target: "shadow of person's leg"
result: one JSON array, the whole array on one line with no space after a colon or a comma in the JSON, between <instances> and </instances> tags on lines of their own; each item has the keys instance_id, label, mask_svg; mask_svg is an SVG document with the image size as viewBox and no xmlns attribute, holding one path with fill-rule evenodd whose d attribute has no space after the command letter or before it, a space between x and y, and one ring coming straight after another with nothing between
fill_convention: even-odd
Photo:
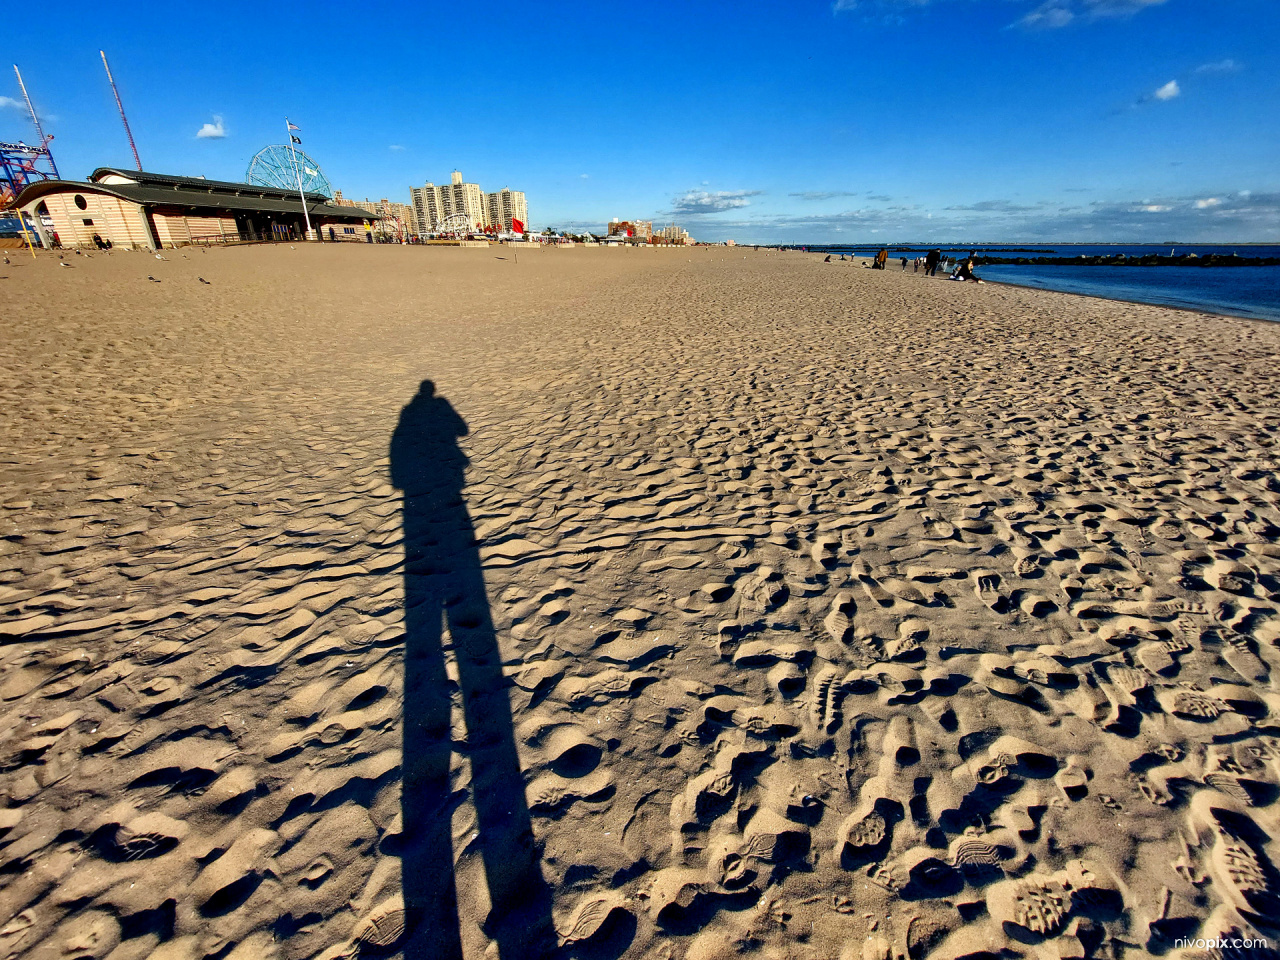
<instances>
[{"instance_id":1,"label":"shadow of person's leg","mask_svg":"<svg viewBox=\"0 0 1280 960\"><path fill-rule=\"evenodd\" d=\"M402 815L403 819L402 888L406 909L405 960L462 960L451 829L450 778L451 740L450 717L450 690L442 645L445 577L431 561L427 541L430 525L413 516L414 508L406 502L405 517L406 533L403 750L402 761Z\"/></svg>"},{"instance_id":2,"label":"shadow of person's leg","mask_svg":"<svg viewBox=\"0 0 1280 960\"><path fill-rule=\"evenodd\" d=\"M477 815L480 843L492 907L485 930L497 943L503 959L551 957L555 951L550 892L542 876L515 738L507 683L502 672L502 660L489 609L479 558L471 543L456 567L457 601L446 608L460 678L472 773L472 796Z\"/></svg>"}]
</instances>

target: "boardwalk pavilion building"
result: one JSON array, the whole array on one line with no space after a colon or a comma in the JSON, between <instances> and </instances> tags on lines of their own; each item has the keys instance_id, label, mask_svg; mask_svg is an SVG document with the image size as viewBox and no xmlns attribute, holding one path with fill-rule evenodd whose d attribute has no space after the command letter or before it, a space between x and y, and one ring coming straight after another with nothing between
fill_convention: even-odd
<instances>
[{"instance_id":1,"label":"boardwalk pavilion building","mask_svg":"<svg viewBox=\"0 0 1280 960\"><path fill-rule=\"evenodd\" d=\"M300 240L306 235L302 198L298 191L246 184L99 167L86 182L49 180L30 183L16 198L16 205L31 216L45 246L93 247L101 240L121 248L157 249L194 243L242 240ZM364 241L375 214L362 208L335 205L319 193L306 193L306 204L312 227L322 240L339 239Z\"/></svg>"}]
</instances>

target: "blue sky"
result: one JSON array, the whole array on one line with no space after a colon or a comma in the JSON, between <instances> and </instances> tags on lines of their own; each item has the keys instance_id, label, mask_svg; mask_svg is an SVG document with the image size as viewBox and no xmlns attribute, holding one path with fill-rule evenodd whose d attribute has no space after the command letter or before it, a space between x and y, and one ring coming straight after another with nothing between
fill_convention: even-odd
<instances>
[{"instance_id":1,"label":"blue sky","mask_svg":"<svg viewBox=\"0 0 1280 960\"><path fill-rule=\"evenodd\" d=\"M239 180L257 149L282 140L285 113L301 126L304 146L345 196L407 200L409 185L445 181L454 167L489 191L506 186L527 191L532 226L600 230L611 217L679 221L698 239L753 241L1207 240L1280 242L1280 23L1276 0L920 0L802 0L725 3L371 3L177 5L135 3L126 15L98 4L59 4L55 37L47 17L10 18L0 43L5 64L18 63L47 126L63 176L81 179L97 166L132 164L97 51L107 50L147 170ZM33 139L11 72L0 73L0 140Z\"/></svg>"}]
</instances>

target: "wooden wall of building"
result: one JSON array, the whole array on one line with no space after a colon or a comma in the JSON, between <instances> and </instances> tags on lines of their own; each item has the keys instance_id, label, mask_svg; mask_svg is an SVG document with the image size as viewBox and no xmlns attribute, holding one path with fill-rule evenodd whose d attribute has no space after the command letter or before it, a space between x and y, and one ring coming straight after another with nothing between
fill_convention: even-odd
<instances>
[{"instance_id":1,"label":"wooden wall of building","mask_svg":"<svg viewBox=\"0 0 1280 960\"><path fill-rule=\"evenodd\" d=\"M50 194L27 206L27 211L34 217L36 208L43 202L53 223L53 230L64 247L94 247L93 238L95 233L116 246L147 249L149 245L141 205L115 197L88 191L80 193L69 190ZM86 207L82 210L75 201L77 196L82 198Z\"/></svg>"},{"instance_id":2,"label":"wooden wall of building","mask_svg":"<svg viewBox=\"0 0 1280 960\"><path fill-rule=\"evenodd\" d=\"M176 213L163 213L157 211L152 214L158 238L162 246L173 247L185 245L205 239L229 238L234 239L238 237L237 223L233 217L227 217L184 215Z\"/></svg>"},{"instance_id":3,"label":"wooden wall of building","mask_svg":"<svg viewBox=\"0 0 1280 960\"><path fill-rule=\"evenodd\" d=\"M338 222L320 220L317 224L317 230L322 234L321 239L327 243L330 239L330 227L334 231L333 240L340 242L355 242L366 243L368 231L362 223Z\"/></svg>"}]
</instances>

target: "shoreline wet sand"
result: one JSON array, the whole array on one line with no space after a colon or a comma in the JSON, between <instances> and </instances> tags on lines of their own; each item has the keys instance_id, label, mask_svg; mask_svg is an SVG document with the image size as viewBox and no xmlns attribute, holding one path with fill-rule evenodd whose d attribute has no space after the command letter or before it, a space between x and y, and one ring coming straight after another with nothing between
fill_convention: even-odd
<instances>
[{"instance_id":1,"label":"shoreline wet sand","mask_svg":"<svg viewBox=\"0 0 1280 960\"><path fill-rule=\"evenodd\" d=\"M284 246L68 258L5 266L0 603L1 948L15 956L169 957L517 956L521 943L591 957L959 957L1006 949L1029 957L1177 955L1176 937L1276 936L1280 741L1272 670L1280 668L1280 486L1276 481L1280 326L1040 291L822 264L819 256L734 249L508 251Z\"/></svg>"}]
</instances>

